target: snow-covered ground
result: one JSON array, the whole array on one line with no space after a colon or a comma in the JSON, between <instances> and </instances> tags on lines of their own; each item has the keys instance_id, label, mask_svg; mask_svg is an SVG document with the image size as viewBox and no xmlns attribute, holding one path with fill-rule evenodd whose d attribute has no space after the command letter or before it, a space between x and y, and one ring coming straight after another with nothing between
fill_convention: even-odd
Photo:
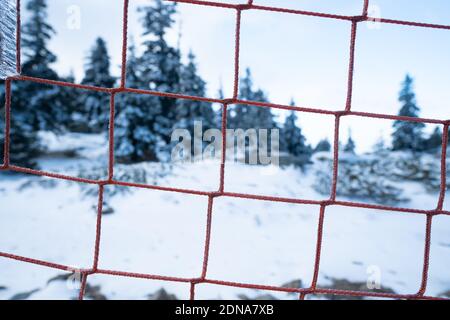
<instances>
[{"instance_id":1,"label":"snow-covered ground","mask_svg":"<svg viewBox=\"0 0 450 320\"><path fill-rule=\"evenodd\" d=\"M214 200L210 257L207 278L279 286L298 279L308 287L313 274L319 207L314 205L302 205L222 197ZM202 267L208 197L134 188L120 188L108 186L105 191L105 207L114 213L103 215L99 268L106 269L182 277L199 277ZM2 174L0 178L0 251L81 268L92 267L96 221L96 187L47 178ZM391 288L398 293L415 293L420 286L425 236L425 216L414 214L332 206L326 209L324 233L319 285L326 287L335 279L345 279L355 282L365 282L373 270L380 271L382 286ZM279 168L227 163L225 186L227 191L308 199L322 199L326 198L312 188L315 164L304 172L293 167ZM49 280L65 272L0 257L0 299L9 299L20 294L27 299L74 299L78 292L68 281ZM62 138L46 137L49 151L54 151L53 156L40 160L40 168L72 175L85 176L106 163L106 143L101 136L73 136ZM148 164L137 165L138 175L121 175L126 180L131 181L145 172L145 183L210 191L218 188L219 165L212 160L197 163L172 165ZM117 277L94 274L88 278L89 287L110 299L145 299L162 288L181 299L189 297L189 284ZM427 294L438 295L450 289L450 216L436 216L433 221L430 273ZM201 284L196 288L196 299L255 297L267 294L283 299L296 299L297 295ZM437 202L437 193L428 193L420 183L404 182L404 191L410 201L399 206L433 209ZM57 152L67 148L76 149L84 158L60 159ZM118 175L127 170L118 166Z\"/></svg>"}]
</instances>

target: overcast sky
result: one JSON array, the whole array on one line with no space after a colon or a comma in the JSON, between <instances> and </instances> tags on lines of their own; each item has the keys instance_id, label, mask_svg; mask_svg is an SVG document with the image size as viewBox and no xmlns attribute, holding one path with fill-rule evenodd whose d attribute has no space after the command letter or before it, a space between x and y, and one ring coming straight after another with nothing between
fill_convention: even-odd
<instances>
[{"instance_id":1,"label":"overcast sky","mask_svg":"<svg viewBox=\"0 0 450 320\"><path fill-rule=\"evenodd\" d=\"M299 106L341 110L345 107L350 31L350 22L286 14L246 10L242 15L241 72L246 67L251 67L255 84L266 92L272 102L286 104L293 98ZM381 113L396 114L400 106L397 100L400 83L408 72L414 77L418 103L424 117L450 119L450 31L437 30L390 25L359 24L356 50L353 110ZM82 77L85 58L96 37L100 36L106 39L112 60L112 73L118 76L120 69L122 14L123 0L49 0L49 21L58 32L50 44L59 59L54 67L62 74L68 74L72 69L79 81ZM208 84L208 96L216 96L221 82L227 97L231 94L233 81L234 34L235 16L234 10L179 4L176 25L168 37L175 46L181 29L180 45L185 56L190 49L197 55L199 71ZM450 0L371 0L371 13L382 17L424 21L433 23L450 24ZM359 151L368 151L379 136L390 137L392 122L388 121L344 117L342 124L342 139L346 139L350 126ZM350 15L361 14L363 0L254 0L256 4L281 6L293 8ZM313 143L324 137L332 138L333 121L331 117L299 113L299 121L309 141ZM130 0L130 22L129 33L139 45L142 31L137 8L153 0ZM79 9L81 21L78 29L72 19ZM243 1L221 0L221 2L238 3Z\"/></svg>"}]
</instances>

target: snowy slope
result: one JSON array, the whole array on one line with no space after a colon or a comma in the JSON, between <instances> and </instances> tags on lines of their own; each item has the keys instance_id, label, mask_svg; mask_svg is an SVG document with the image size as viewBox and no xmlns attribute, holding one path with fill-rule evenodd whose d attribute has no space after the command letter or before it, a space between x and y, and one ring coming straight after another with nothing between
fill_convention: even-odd
<instances>
[{"instance_id":1,"label":"snowy slope","mask_svg":"<svg viewBox=\"0 0 450 320\"><path fill-rule=\"evenodd\" d=\"M310 284L313 272L319 207L311 205L300 205L222 197L214 201L212 234L208 278L249 283L279 286L299 278L306 287ZM125 191L106 186L105 202L114 212L103 217L99 268L106 269L183 277L197 277L201 274L205 233L207 197L132 188ZM46 178L2 175L0 179L0 251L31 257L81 268L91 268L94 248L96 188ZM327 207L319 285L329 286L332 278L366 282L368 266L377 266L381 273L381 284L400 293L415 293L419 288L422 269L425 227L425 216L413 214L389 212L332 206ZM323 195L316 193L311 186L314 179L314 165L305 172L292 168L261 167L227 163L226 187L227 191L312 199L325 199ZM70 299L77 297L77 291L69 282L58 280L48 281L65 272L0 258L0 299L8 299L17 294L28 293L22 298L35 299ZM179 165L168 168L155 164L140 165L150 178L147 183L193 189L212 190L217 189L219 168L215 161ZM145 299L162 288L180 298L189 298L188 284L94 275L88 281L91 288L99 286L98 290L109 299ZM450 289L450 217L434 217L429 284L427 294L437 295ZM104 154L92 155L88 146L83 155L84 159L44 159L39 163L45 169L76 175L87 174L78 167L92 168L104 164ZM295 295L201 284L197 286L196 297L200 299L255 297L267 294L284 299L296 299ZM405 192L411 200L401 206L434 208L437 202L437 194L427 192L419 183L405 183ZM92 150L105 143L92 138Z\"/></svg>"}]
</instances>

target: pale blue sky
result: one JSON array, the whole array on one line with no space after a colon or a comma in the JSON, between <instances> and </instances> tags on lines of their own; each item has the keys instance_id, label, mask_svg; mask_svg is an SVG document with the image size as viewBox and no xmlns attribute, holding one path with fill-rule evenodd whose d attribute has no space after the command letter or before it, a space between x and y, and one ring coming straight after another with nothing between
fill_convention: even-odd
<instances>
[{"instance_id":1,"label":"pale blue sky","mask_svg":"<svg viewBox=\"0 0 450 320\"><path fill-rule=\"evenodd\" d=\"M241 68L251 67L256 85L267 92L272 102L287 104L292 97L301 106L340 110L345 107L350 29L350 22L287 14L252 11L244 11L242 17ZM422 116L450 119L450 31L415 28L383 24L378 26L359 24L356 50L353 110L370 112L396 114L399 107L397 99L400 83L408 71L414 77L418 103L422 109ZM73 69L79 81L83 74L83 60L96 37L101 36L106 39L112 60L112 72L118 76L120 67L122 16L123 0L48 0L50 22L58 32L50 46L60 59L55 66L63 75ZM185 54L191 48L197 56L200 73L208 83L208 96L215 96L221 82L227 95L232 93L235 14L233 10L180 4L177 25L169 36L171 42L176 45L178 31L182 29L181 48ZM386 18L427 21L431 23L450 24L450 0L372 0L371 12ZM282 6L291 8L351 15L361 14L363 0L255 0L254 4ZM350 126L360 151L367 151L381 134L389 139L392 122L351 117L343 119L342 138L346 138ZM301 113L299 121L310 142L315 143L323 137L331 138L333 118ZM153 0L130 0L130 33L139 45L141 29L136 8ZM78 6L81 14L80 30L67 28L72 6ZM243 0L222 0L221 2L238 3Z\"/></svg>"}]
</instances>

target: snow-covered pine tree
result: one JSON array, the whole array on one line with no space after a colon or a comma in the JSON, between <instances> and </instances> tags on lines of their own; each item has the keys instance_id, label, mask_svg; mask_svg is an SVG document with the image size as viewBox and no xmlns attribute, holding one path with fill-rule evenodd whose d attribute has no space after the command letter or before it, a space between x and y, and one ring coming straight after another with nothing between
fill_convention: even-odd
<instances>
[{"instance_id":1,"label":"snow-covered pine tree","mask_svg":"<svg viewBox=\"0 0 450 320\"><path fill-rule=\"evenodd\" d=\"M29 0L26 7L29 13L29 17L23 26L22 37L22 46L25 59L22 65L22 74L27 76L43 78L54 80L59 80L57 73L49 66L58 59L48 48L48 43L55 32L53 28L47 23L47 5L46 0ZM43 129L48 130L60 129L68 116L62 110L61 102L59 97L61 88L57 86L44 85L32 82L20 82L14 86L13 103L16 112L24 112L23 119L27 122L27 126L31 127L35 130Z\"/></svg>"},{"instance_id":2,"label":"snow-covered pine tree","mask_svg":"<svg viewBox=\"0 0 450 320\"><path fill-rule=\"evenodd\" d=\"M30 168L36 168L37 166L35 159L39 156L41 149L35 128L31 125L30 118L26 117L26 113L22 111L18 111L14 110L11 117L10 124L10 163L14 165ZM3 164L5 131L5 89L4 80L0 84L0 158L1 156L0 162ZM13 84L14 91L17 95L16 83Z\"/></svg>"},{"instance_id":3,"label":"snow-covered pine tree","mask_svg":"<svg viewBox=\"0 0 450 320\"><path fill-rule=\"evenodd\" d=\"M30 15L27 21L23 26L21 43L24 49L24 54L26 58L22 66L22 73L31 76L36 76L54 80L58 79L57 73L48 66L57 60L55 55L47 48L48 42L55 33L55 30L48 24L47 5L46 0L29 0L26 7Z\"/></svg>"},{"instance_id":4,"label":"snow-covered pine tree","mask_svg":"<svg viewBox=\"0 0 450 320\"><path fill-rule=\"evenodd\" d=\"M108 52L106 43L103 39L98 37L89 54L85 68L85 74L81 84L86 85L102 87L112 87L115 82L115 78L110 73L110 58ZM80 100L85 115L79 120L86 122L88 125L88 130L94 132L100 132L105 130L108 124L109 106L109 96L101 92L89 91L84 93L80 96Z\"/></svg>"},{"instance_id":5,"label":"snow-covered pine tree","mask_svg":"<svg viewBox=\"0 0 450 320\"><path fill-rule=\"evenodd\" d=\"M304 164L308 162L312 153L312 150L310 146L306 144L306 139L302 132L301 128L296 124L298 118L296 111L291 111L289 115L286 118L283 126L281 132L281 138L282 142L280 143L282 147L281 150L287 152L291 155L298 158L302 158L301 164ZM295 105L294 101L292 101L291 106Z\"/></svg>"},{"instance_id":6,"label":"snow-covered pine tree","mask_svg":"<svg viewBox=\"0 0 450 320\"><path fill-rule=\"evenodd\" d=\"M220 109L216 110L215 111L215 121L217 128L221 128L222 122L223 111L223 107L224 106L220 105ZM216 95L217 99L221 99L221 100L225 99L225 95L221 79L220 81L219 88ZM227 116L230 114L228 113L227 113ZM228 118L227 117L227 122L228 120Z\"/></svg>"},{"instance_id":7,"label":"snow-covered pine tree","mask_svg":"<svg viewBox=\"0 0 450 320\"><path fill-rule=\"evenodd\" d=\"M36 167L35 159L41 152L36 131L42 129L53 129L61 127L62 119L65 115L61 110L61 105L59 97L60 89L54 86L49 86L27 81L17 81L12 84L12 92L11 103L14 109L11 119L11 126L10 137L11 141L10 150L10 160L12 164L28 167ZM49 66L56 61L56 57L48 48L48 43L55 32L47 22L47 4L45 0L29 0L26 7L29 13L28 20L23 24L22 37L22 46L24 57L22 65L22 74L29 76L44 78L52 80L59 80L57 73ZM4 107L2 103L1 110L0 129L3 136L4 124ZM1 92L1 102L5 100L4 85ZM3 155L3 143L0 147Z\"/></svg>"},{"instance_id":8,"label":"snow-covered pine tree","mask_svg":"<svg viewBox=\"0 0 450 320\"><path fill-rule=\"evenodd\" d=\"M211 103L191 100L180 99L177 100L176 113L176 123L174 128L179 129L187 129L191 133L191 137L194 137L194 125L201 122L203 132L212 128L217 128L217 118ZM188 55L188 64L181 66L180 79L180 92L186 95L204 97L206 92L206 82L198 75L195 57L191 50ZM203 147L203 142L202 137L195 137L199 140L191 149L193 153L195 152L194 147Z\"/></svg>"},{"instance_id":9,"label":"snow-covered pine tree","mask_svg":"<svg viewBox=\"0 0 450 320\"><path fill-rule=\"evenodd\" d=\"M176 128L185 128L191 130L193 130L194 121L202 121L204 130L217 127L215 120L215 114L210 103L204 102L181 99L177 100L176 117L177 121ZM206 83L198 74L194 55L191 51L188 56L188 64L181 67L180 80L180 91L182 94L201 97L205 95L206 87Z\"/></svg>"},{"instance_id":10,"label":"snow-covered pine tree","mask_svg":"<svg viewBox=\"0 0 450 320\"><path fill-rule=\"evenodd\" d=\"M267 107L253 107L249 109L249 120L253 118L253 124L251 120L249 123L252 123L255 128L260 129L278 129L278 126L276 122L273 114L271 108ZM260 88L254 92L252 101L269 102L268 98L264 92Z\"/></svg>"},{"instance_id":11,"label":"snow-covered pine tree","mask_svg":"<svg viewBox=\"0 0 450 320\"><path fill-rule=\"evenodd\" d=\"M373 146L373 153L377 155L385 155L388 151L388 147L387 149L385 141L382 135L380 135L380 136Z\"/></svg>"},{"instance_id":12,"label":"snow-covered pine tree","mask_svg":"<svg viewBox=\"0 0 450 320\"><path fill-rule=\"evenodd\" d=\"M242 104L238 105L233 105L228 108L228 119L227 123L229 128L236 129L244 129L251 128L251 122L248 117L250 106ZM249 68L246 68L246 76L240 80L239 94L241 99L248 100L253 97L253 92L252 90L253 84Z\"/></svg>"},{"instance_id":13,"label":"snow-covered pine tree","mask_svg":"<svg viewBox=\"0 0 450 320\"><path fill-rule=\"evenodd\" d=\"M70 87L60 87L59 99L60 103L60 108L59 112L65 114L61 116L61 123L68 131L79 131L77 125L87 126L86 125L85 121L79 119L78 115L83 114L82 106L80 102L80 92ZM69 75L64 77L60 77L60 80L70 83L75 83L75 76L72 70Z\"/></svg>"},{"instance_id":14,"label":"snow-covered pine tree","mask_svg":"<svg viewBox=\"0 0 450 320\"><path fill-rule=\"evenodd\" d=\"M120 163L133 163L145 161L154 161L158 160L157 154L158 138L154 133L155 119L155 115L159 114L160 110L158 110L159 105L156 97L147 95L124 93L118 95L117 100L115 127L115 152L116 160ZM140 87L142 84L139 61L136 55L134 44L131 44L129 49L127 67L127 86L132 87Z\"/></svg>"},{"instance_id":15,"label":"snow-covered pine tree","mask_svg":"<svg viewBox=\"0 0 450 320\"><path fill-rule=\"evenodd\" d=\"M396 120L394 123L394 129L392 145L393 145L393 150L423 151L424 147L423 131L424 123L402 121ZM407 74L404 81L402 84L402 88L399 95L399 102L401 102L402 106L399 112L398 116L418 117L420 109L416 104L415 95L413 88L413 78L408 75Z\"/></svg>"},{"instance_id":16,"label":"snow-covered pine tree","mask_svg":"<svg viewBox=\"0 0 450 320\"><path fill-rule=\"evenodd\" d=\"M141 7L138 10L143 13L142 21L144 30L144 40L143 45L145 50L140 61L141 65L145 66L142 71L142 78L146 88L162 92L170 92L175 93L180 92L180 70L181 63L179 50L169 45L165 38L166 31L173 25L174 21L173 16L176 12L176 3L166 3L161 0L155 0L152 5ZM158 97L157 102L161 111L156 120L155 132L169 145L172 130L176 122L176 108L177 100L165 97Z\"/></svg>"},{"instance_id":17,"label":"snow-covered pine tree","mask_svg":"<svg viewBox=\"0 0 450 320\"><path fill-rule=\"evenodd\" d=\"M442 144L442 129L439 127L435 127L435 128L431 135L426 139L425 144L425 149L428 151L435 151L440 148L441 148Z\"/></svg>"},{"instance_id":18,"label":"snow-covered pine tree","mask_svg":"<svg viewBox=\"0 0 450 320\"><path fill-rule=\"evenodd\" d=\"M347 142L343 149L343 151L351 154L355 154L355 150L356 146L354 140L352 138L351 132L349 129L349 133Z\"/></svg>"},{"instance_id":19,"label":"snow-covered pine tree","mask_svg":"<svg viewBox=\"0 0 450 320\"><path fill-rule=\"evenodd\" d=\"M256 107L243 104L239 104L229 109L229 125L231 128L250 129L252 128L257 129L268 129L277 128L277 125L274 119L271 109L266 107ZM240 99L244 100L264 102L268 102L268 98L261 89L253 90L253 80L250 69L248 67L245 72L245 76L241 79L240 84L239 95Z\"/></svg>"},{"instance_id":20,"label":"snow-covered pine tree","mask_svg":"<svg viewBox=\"0 0 450 320\"><path fill-rule=\"evenodd\" d=\"M225 99L225 96L223 88L222 82L220 82L220 86L217 92L217 98L220 99Z\"/></svg>"},{"instance_id":21,"label":"snow-covered pine tree","mask_svg":"<svg viewBox=\"0 0 450 320\"><path fill-rule=\"evenodd\" d=\"M259 158L262 155L258 152L267 148L267 153L270 157L273 147L271 143L272 140L271 129L280 129L274 119L271 109L267 107L252 106L243 104L232 105L228 110L228 119L227 126L231 129L241 129L245 131L251 129L256 129L258 141L251 141L247 138L245 144L248 147L254 143L258 143L259 149L257 150ZM239 98L243 100L264 102L268 102L268 99L265 93L260 89L254 89L252 76L249 68L246 68L245 75L240 81ZM267 140L262 136L263 132L261 129L267 129Z\"/></svg>"},{"instance_id":22,"label":"snow-covered pine tree","mask_svg":"<svg viewBox=\"0 0 450 320\"><path fill-rule=\"evenodd\" d=\"M314 152L327 152L331 151L331 145L328 139L325 138L325 139L320 140L314 149Z\"/></svg>"}]
</instances>

